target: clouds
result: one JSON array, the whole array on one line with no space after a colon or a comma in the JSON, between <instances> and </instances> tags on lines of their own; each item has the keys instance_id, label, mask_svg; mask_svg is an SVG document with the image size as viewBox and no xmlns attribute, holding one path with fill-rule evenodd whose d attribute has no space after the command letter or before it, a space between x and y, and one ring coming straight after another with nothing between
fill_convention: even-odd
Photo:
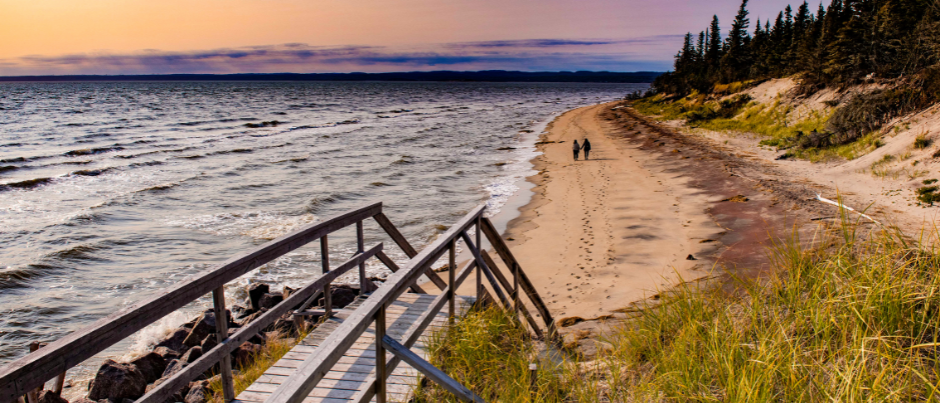
<instances>
[{"instance_id":1,"label":"clouds","mask_svg":"<svg viewBox=\"0 0 940 403\"><path fill-rule=\"evenodd\" d=\"M669 56L682 40L682 35L661 35L648 37L615 39L540 39L464 42L402 47L372 46L348 46L324 47L298 43L181 52L149 50L121 54L103 52L48 56L35 55L12 59L0 60L0 75L118 74L218 73L329 72L363 71L367 72L432 70L444 68L454 70L480 70L497 69L531 71L548 70L605 70L614 71L665 70L670 67Z\"/></svg>"}]
</instances>

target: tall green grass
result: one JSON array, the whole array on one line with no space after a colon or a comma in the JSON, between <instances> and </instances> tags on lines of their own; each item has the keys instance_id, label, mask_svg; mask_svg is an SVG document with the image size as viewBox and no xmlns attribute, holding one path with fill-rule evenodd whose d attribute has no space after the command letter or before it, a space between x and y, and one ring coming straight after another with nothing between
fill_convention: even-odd
<instances>
[{"instance_id":1,"label":"tall green grass","mask_svg":"<svg viewBox=\"0 0 940 403\"><path fill-rule=\"evenodd\" d=\"M535 346L526 328L509 314L498 308L491 307L479 309L475 308L444 331L435 332L429 341L430 362L489 402L564 402L568 394L557 373L558 367L549 360L538 357ZM451 394L433 383L416 389L416 402L455 402L459 401ZM536 371L534 380L529 368L535 362L540 369Z\"/></svg>"},{"instance_id":2,"label":"tall green grass","mask_svg":"<svg viewBox=\"0 0 940 403\"><path fill-rule=\"evenodd\" d=\"M726 110L722 113L722 105L717 102L705 102L700 95L694 94L678 100L668 100L662 95L634 101L632 106L641 113L654 116L660 120L685 120L689 127L701 128L728 133L753 133L763 137L761 144L780 148L792 146L792 141L799 131L807 134L813 131L823 132L834 113L834 109L812 111L808 115L794 121L791 116L794 107L776 102L772 104L763 104L751 103L729 115ZM874 131L868 133L849 143L829 147L800 149L796 147L787 152L792 156L815 162L839 159L851 160L867 154L884 145L880 135Z\"/></svg>"},{"instance_id":3,"label":"tall green grass","mask_svg":"<svg viewBox=\"0 0 940 403\"><path fill-rule=\"evenodd\" d=\"M819 234L812 242L802 243L796 234L773 245L768 251L774 274L762 281L738 280L739 293L680 286L664 295L661 304L628 321L607 341L615 347L592 363L569 363L547 372L552 376L539 380L548 386L546 396L527 397L525 366L531 347L527 338L491 335L503 328L490 323L497 315L481 316L461 324L448 340L448 347L434 351L437 363L492 401L610 401L751 402L758 401L809 402L827 401L876 402L940 401L940 256L923 240L910 240L888 229L866 227L843 217L843 223ZM484 356L478 350L491 351Z\"/></svg>"}]
</instances>

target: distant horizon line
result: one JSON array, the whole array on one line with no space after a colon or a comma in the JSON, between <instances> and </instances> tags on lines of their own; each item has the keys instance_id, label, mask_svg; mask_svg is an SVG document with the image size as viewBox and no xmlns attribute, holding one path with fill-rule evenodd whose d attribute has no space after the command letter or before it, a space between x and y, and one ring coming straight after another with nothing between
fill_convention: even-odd
<instances>
[{"instance_id":1,"label":"distant horizon line","mask_svg":"<svg viewBox=\"0 0 940 403\"><path fill-rule=\"evenodd\" d=\"M466 71L440 70L435 71L382 72L378 73L355 72L343 73L177 73L133 74L93 74L0 76L0 82L53 81L279 81L458 81L481 82L581 82L616 83L649 83L665 72L647 71L621 72L580 70L576 71L537 71L533 72L504 70L488 70Z\"/></svg>"}]
</instances>

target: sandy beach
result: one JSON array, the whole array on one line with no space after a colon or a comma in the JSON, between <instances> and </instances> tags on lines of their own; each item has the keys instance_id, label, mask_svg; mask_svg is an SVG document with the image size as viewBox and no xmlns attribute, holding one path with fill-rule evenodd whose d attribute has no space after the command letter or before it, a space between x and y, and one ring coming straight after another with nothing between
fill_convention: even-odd
<instances>
[{"instance_id":1,"label":"sandy beach","mask_svg":"<svg viewBox=\"0 0 940 403\"><path fill-rule=\"evenodd\" d=\"M804 226L820 207L808 203L788 181L756 181L741 173L769 169L708 140L683 136L660 127L615 102L574 109L554 120L538 145L543 154L532 161L539 173L527 179L535 184L533 199L520 210L520 216L509 223L505 238L558 321L569 318L568 323L621 316L631 304L651 297L678 284L726 274L754 276L767 269L766 248L772 236L781 236L794 222ZM592 142L591 160L572 160L572 141L586 138ZM799 209L810 209L814 214L790 214ZM787 220L799 216L806 220Z\"/></svg>"}]
</instances>

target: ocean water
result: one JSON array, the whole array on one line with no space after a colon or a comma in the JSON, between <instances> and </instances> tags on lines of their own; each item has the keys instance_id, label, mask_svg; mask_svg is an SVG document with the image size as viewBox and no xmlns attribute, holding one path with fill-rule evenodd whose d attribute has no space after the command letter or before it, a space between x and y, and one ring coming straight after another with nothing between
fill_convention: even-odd
<instances>
[{"instance_id":1,"label":"ocean water","mask_svg":"<svg viewBox=\"0 0 940 403\"><path fill-rule=\"evenodd\" d=\"M557 114L577 106L613 100L647 85L625 84L511 83L346 83L241 82L113 83L0 83L0 366L26 354L30 341L52 341L182 279L306 224L376 201L383 201L386 214L418 249L430 242L448 226L478 204L488 203L491 215L498 211L528 173L538 131ZM311 282L320 273L318 244L313 244L278 259L231 284L231 299L240 298L239 285L260 281L297 287ZM331 260L338 263L354 253L355 245L352 227L331 238ZM372 223L366 223L366 246L385 240L387 253L400 263L408 260ZM136 344L160 336L159 325L138 335ZM188 318L180 313L162 320L165 329ZM377 265L369 265L369 274L384 278L387 272ZM209 303L205 300L193 304L192 310Z\"/></svg>"}]
</instances>

